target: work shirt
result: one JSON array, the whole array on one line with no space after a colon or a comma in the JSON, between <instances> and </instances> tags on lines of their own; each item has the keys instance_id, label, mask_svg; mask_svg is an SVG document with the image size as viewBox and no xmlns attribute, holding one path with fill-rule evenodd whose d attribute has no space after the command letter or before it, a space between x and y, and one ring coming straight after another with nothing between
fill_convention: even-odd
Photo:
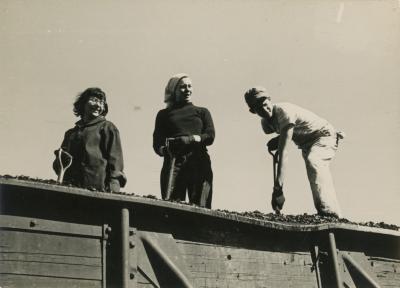
<instances>
[{"instance_id":1,"label":"work shirt","mask_svg":"<svg viewBox=\"0 0 400 288\"><path fill-rule=\"evenodd\" d=\"M321 137L328 136L334 136L336 132L332 125L326 120L322 118L310 111L290 103L277 103L273 105L272 115L271 119L262 118L261 121L264 131L271 129L278 134L289 125L294 126L292 140L301 149L311 145Z\"/></svg>"},{"instance_id":2,"label":"work shirt","mask_svg":"<svg viewBox=\"0 0 400 288\"><path fill-rule=\"evenodd\" d=\"M158 155L161 146L165 146L165 142L166 138L172 138L182 136L199 135L201 139L200 143L193 143L192 149L199 151L207 151L206 146L210 145L213 143L215 136L215 131L213 122L209 110L206 108L196 106L191 103L184 103L182 104L176 104L171 107L159 111L156 117L156 121L153 136L153 146L154 150Z\"/></svg>"},{"instance_id":3,"label":"work shirt","mask_svg":"<svg viewBox=\"0 0 400 288\"><path fill-rule=\"evenodd\" d=\"M106 190L111 180L116 178L119 182L121 187L125 187L126 178L123 172L123 156L119 132L115 125L111 122L106 120L103 116L100 116L86 123L81 120L77 122L75 127L66 132L62 143L61 148L72 155L72 164L65 173L64 180L73 184L87 188L94 188L100 191ZM58 172L56 167L57 159L56 159L53 166L57 173Z\"/></svg>"}]
</instances>

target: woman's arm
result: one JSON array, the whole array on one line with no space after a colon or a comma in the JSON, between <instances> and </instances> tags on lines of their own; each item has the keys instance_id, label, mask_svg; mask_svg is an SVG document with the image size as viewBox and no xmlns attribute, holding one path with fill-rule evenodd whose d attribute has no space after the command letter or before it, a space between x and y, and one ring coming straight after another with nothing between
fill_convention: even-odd
<instances>
[{"instance_id":1,"label":"woman's arm","mask_svg":"<svg viewBox=\"0 0 400 288\"><path fill-rule=\"evenodd\" d=\"M200 136L201 142L208 146L209 145L213 144L215 137L215 130L211 114L207 108L205 108L204 107L202 121L203 119L203 128L202 132Z\"/></svg>"},{"instance_id":2,"label":"woman's arm","mask_svg":"<svg viewBox=\"0 0 400 288\"><path fill-rule=\"evenodd\" d=\"M156 117L155 124L155 126L153 134L153 148L155 152L156 153L160 156L164 156L164 149L166 137L165 132L165 126L164 128L165 123L162 111L163 110L159 111Z\"/></svg>"},{"instance_id":3,"label":"woman's arm","mask_svg":"<svg viewBox=\"0 0 400 288\"><path fill-rule=\"evenodd\" d=\"M119 187L117 188L117 185L112 185L118 181L120 186L124 187L127 181L127 179L123 171L124 166L122 148L119 132L115 126L111 124L106 132L107 144L107 173L109 177L109 181L108 185L109 185L112 192L119 192ZM113 191L117 189L118 191Z\"/></svg>"}]
</instances>

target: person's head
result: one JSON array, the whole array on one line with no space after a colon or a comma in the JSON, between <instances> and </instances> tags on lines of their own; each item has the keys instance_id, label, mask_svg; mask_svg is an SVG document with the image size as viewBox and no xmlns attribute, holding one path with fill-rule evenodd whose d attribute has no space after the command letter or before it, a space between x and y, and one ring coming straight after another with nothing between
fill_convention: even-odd
<instances>
[{"instance_id":1,"label":"person's head","mask_svg":"<svg viewBox=\"0 0 400 288\"><path fill-rule=\"evenodd\" d=\"M179 73L170 78L165 89L165 97L164 101L167 105L171 105L175 103L185 103L191 101L192 89L192 82L188 75L183 73Z\"/></svg>"},{"instance_id":2,"label":"person's head","mask_svg":"<svg viewBox=\"0 0 400 288\"><path fill-rule=\"evenodd\" d=\"M82 118L89 120L89 119L93 119L99 116L105 116L108 112L108 105L106 101L106 95L100 88L94 87L87 89L83 92L78 95L75 101L73 110L75 115Z\"/></svg>"},{"instance_id":3,"label":"person's head","mask_svg":"<svg viewBox=\"0 0 400 288\"><path fill-rule=\"evenodd\" d=\"M259 87L254 87L247 90L244 96L246 102L248 106L251 113L259 115L261 117L267 118L272 116L272 112L273 106L271 100L271 98L264 87L261 87L257 86Z\"/></svg>"}]
</instances>

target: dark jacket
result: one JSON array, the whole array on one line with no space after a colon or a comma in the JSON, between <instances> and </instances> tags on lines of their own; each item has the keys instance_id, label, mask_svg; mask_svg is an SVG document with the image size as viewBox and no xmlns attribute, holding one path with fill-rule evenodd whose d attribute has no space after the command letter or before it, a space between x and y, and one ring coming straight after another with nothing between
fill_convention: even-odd
<instances>
[{"instance_id":1,"label":"dark jacket","mask_svg":"<svg viewBox=\"0 0 400 288\"><path fill-rule=\"evenodd\" d=\"M82 120L77 122L75 127L66 132L62 143L61 148L72 155L72 164L65 173L64 182L87 188L94 188L100 191L109 190L110 182L118 180L120 186L124 187L126 183L126 178L123 172L123 157L119 132L115 125L101 116L85 124ZM59 168L57 158L52 165L58 175Z\"/></svg>"}]
</instances>

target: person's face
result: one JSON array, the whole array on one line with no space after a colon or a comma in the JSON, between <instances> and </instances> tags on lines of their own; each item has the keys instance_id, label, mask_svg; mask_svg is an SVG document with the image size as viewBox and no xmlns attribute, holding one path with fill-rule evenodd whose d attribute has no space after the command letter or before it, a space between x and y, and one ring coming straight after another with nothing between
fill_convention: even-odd
<instances>
[{"instance_id":1,"label":"person's face","mask_svg":"<svg viewBox=\"0 0 400 288\"><path fill-rule=\"evenodd\" d=\"M272 112L273 106L270 97L266 97L262 100L258 101L258 102L254 108L255 113L261 117L266 118L272 117Z\"/></svg>"},{"instance_id":2,"label":"person's face","mask_svg":"<svg viewBox=\"0 0 400 288\"><path fill-rule=\"evenodd\" d=\"M93 119L99 116L104 112L105 108L104 101L97 97L93 96L91 96L88 100L84 106L84 118L87 119Z\"/></svg>"},{"instance_id":3,"label":"person's face","mask_svg":"<svg viewBox=\"0 0 400 288\"><path fill-rule=\"evenodd\" d=\"M175 101L178 103L186 102L190 102L192 93L192 82L190 78L186 77L182 79L181 79L178 84L175 93Z\"/></svg>"}]
</instances>

